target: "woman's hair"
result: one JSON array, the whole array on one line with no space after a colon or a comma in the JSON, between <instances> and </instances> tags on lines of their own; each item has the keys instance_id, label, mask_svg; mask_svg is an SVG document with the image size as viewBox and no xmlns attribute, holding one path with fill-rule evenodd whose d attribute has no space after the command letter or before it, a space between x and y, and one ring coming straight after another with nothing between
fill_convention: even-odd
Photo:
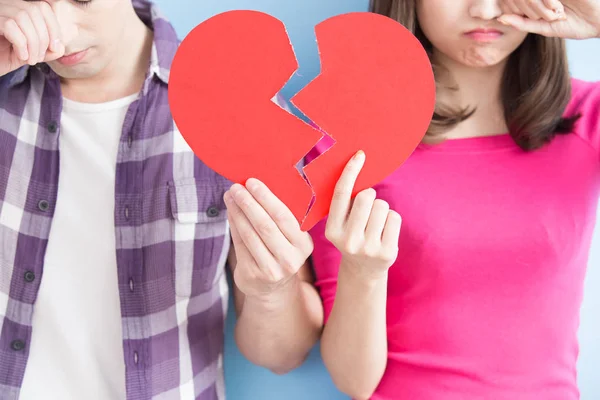
<instances>
[{"instance_id":1,"label":"woman's hair","mask_svg":"<svg viewBox=\"0 0 600 400\"><path fill-rule=\"evenodd\" d=\"M519 48L510 55L505 71L501 91L505 118L512 137L519 147L525 150L536 150L553 139L556 134L565 134L571 132L578 117L562 118L563 114L571 96L571 82L568 67L565 40L529 34ZM417 19L416 0L371 0L371 11L394 19L402 24L418 38L431 58L432 45L422 32ZM458 109L438 102L425 141L434 141L436 136L468 118L474 113L473 109ZM439 76L442 67L433 64L434 75Z\"/></svg>"}]
</instances>

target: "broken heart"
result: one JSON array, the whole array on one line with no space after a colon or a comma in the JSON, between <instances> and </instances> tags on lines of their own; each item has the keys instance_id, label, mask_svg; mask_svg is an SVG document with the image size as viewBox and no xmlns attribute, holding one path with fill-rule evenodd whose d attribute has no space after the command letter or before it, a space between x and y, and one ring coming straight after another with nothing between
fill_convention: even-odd
<instances>
[{"instance_id":1,"label":"broken heart","mask_svg":"<svg viewBox=\"0 0 600 400\"><path fill-rule=\"evenodd\" d=\"M335 144L303 169L307 180L296 170L296 164L323 138L323 133L277 105L272 100L299 67L283 23L273 17L256 11L231 11L216 16L197 26L181 43L172 65L169 87L169 101L176 125L195 154L208 166L231 181L244 184L249 177L260 179L288 206L302 225L302 230L308 230L327 215L335 184L348 160L359 150L365 151L367 160L356 184L354 194L383 180L407 159L422 139L429 125L435 105L435 85L431 64L420 42L403 26L389 18L371 13L350 13L331 18L317 25L316 32L322 64L321 74L294 97L291 101L318 126L335 140Z\"/></svg>"}]
</instances>

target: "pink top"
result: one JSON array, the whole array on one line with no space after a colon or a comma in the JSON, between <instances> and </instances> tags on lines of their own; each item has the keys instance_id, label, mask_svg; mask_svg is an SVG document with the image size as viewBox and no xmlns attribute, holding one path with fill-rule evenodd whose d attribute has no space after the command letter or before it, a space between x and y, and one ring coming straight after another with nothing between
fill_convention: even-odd
<instances>
[{"instance_id":1,"label":"pink top","mask_svg":"<svg viewBox=\"0 0 600 400\"><path fill-rule=\"evenodd\" d=\"M600 85L574 80L572 99L566 114L582 113L574 134L559 136L547 147L532 153L521 151L508 135L451 140L436 146L420 145L405 164L375 188L378 194L403 216L403 226L399 242L400 254L389 275L387 321L389 352L386 372L372 400L482 400L573 400L579 398L576 377L578 350L577 334L584 281L600 192ZM327 318L334 303L340 255L325 238L323 220L311 232L315 242L313 260Z\"/></svg>"}]
</instances>

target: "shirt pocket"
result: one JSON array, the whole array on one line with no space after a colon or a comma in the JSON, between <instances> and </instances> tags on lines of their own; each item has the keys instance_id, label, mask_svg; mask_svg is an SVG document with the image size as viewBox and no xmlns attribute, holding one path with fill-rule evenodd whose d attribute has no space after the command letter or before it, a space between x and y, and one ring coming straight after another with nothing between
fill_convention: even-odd
<instances>
[{"instance_id":1,"label":"shirt pocket","mask_svg":"<svg viewBox=\"0 0 600 400\"><path fill-rule=\"evenodd\" d=\"M225 270L225 266L229 249L229 230L226 208L223 199L223 195L226 189L225 184L218 181L201 181L195 178L188 178L169 182L169 200L173 225L172 257L173 261L173 277L176 295L182 297L192 297L206 292L213 288L219 281Z\"/></svg>"}]
</instances>

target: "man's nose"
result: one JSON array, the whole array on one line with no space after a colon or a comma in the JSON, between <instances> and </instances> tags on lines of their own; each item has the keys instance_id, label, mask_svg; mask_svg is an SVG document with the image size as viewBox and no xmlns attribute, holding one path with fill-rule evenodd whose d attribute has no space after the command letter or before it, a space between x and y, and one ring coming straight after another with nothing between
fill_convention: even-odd
<instances>
[{"instance_id":1,"label":"man's nose","mask_svg":"<svg viewBox=\"0 0 600 400\"><path fill-rule=\"evenodd\" d=\"M75 16L72 5L68 1L62 0L55 1L51 1L50 4L57 18L61 31L62 44L68 49L69 45L78 36L78 28L75 20Z\"/></svg>"}]
</instances>

